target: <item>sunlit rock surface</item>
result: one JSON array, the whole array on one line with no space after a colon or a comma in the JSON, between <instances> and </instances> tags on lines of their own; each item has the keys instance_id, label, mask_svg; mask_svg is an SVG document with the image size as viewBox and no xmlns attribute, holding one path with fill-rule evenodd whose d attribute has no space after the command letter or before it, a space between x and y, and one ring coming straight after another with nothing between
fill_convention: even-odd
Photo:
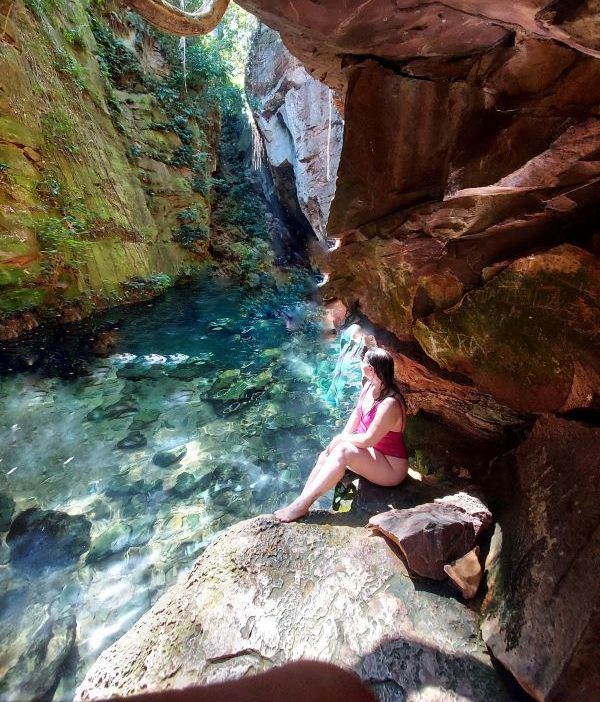
<instances>
[{"instance_id":1,"label":"sunlit rock surface","mask_svg":"<svg viewBox=\"0 0 600 702\"><path fill-rule=\"evenodd\" d=\"M599 640L600 582L598 576L600 510L596 490L600 479L600 430L569 421L545 417L537 422L531 435L518 449L495 462L491 469L498 519L486 565L489 589L484 605L483 637L493 653L537 700L559 701L596 699L600 690L600 674L596 663Z\"/></svg>"},{"instance_id":2,"label":"sunlit rock surface","mask_svg":"<svg viewBox=\"0 0 600 702\"><path fill-rule=\"evenodd\" d=\"M300 62L286 50L277 33L261 25L254 37L247 73L247 89L279 197L289 216L297 220L305 217L318 238L324 241L331 200L334 193L343 133L343 121L334 102L334 95L326 86L310 76Z\"/></svg>"},{"instance_id":3,"label":"sunlit rock surface","mask_svg":"<svg viewBox=\"0 0 600 702\"><path fill-rule=\"evenodd\" d=\"M211 211L209 197L192 190L192 171L172 157L184 143L169 125L170 117L147 83L167 77L170 67L149 27L140 21L134 26L125 12L108 11L77 1L64 8L59 2L49 10L36 3L0 3L0 22L5 29L1 37L0 86L0 338L13 338L36 326L52 308L63 322L75 321L94 308L149 296L195 264L195 256L172 239L179 226L178 213L191 208L207 224ZM190 144L206 152L206 172L214 171L219 117L213 108L202 128L194 118L186 122ZM120 77L116 80L93 29L94 23L112 43L110 48L118 57Z\"/></svg>"},{"instance_id":4,"label":"sunlit rock surface","mask_svg":"<svg viewBox=\"0 0 600 702\"><path fill-rule=\"evenodd\" d=\"M344 95L345 132L335 196L330 210L328 233L342 243L321 266L328 276L324 297L339 299L413 347L397 347L397 370L426 365L430 392L424 394L422 371L401 373L413 407L435 412L470 433L483 431L479 417L486 416L484 432L499 435L525 411L560 411L598 405L600 349L594 331L597 326L597 228L600 73L597 8L592 3L546 8L544 2L501 3L478 0L446 4L369 2L282 2L251 0L241 3L282 34L283 41L314 75ZM540 286L531 300L532 274L523 274L532 253L541 261L552 248L578 260L578 273L586 282L579 287L557 273ZM501 280L511 279L509 298L515 302L520 332L499 341L512 317L513 305L498 309L495 295L506 296ZM480 322L447 334L441 328L442 319L454 322L468 309ZM570 311L556 332L549 333L547 319L559 311L566 296ZM453 407L457 398L467 409L460 418ZM430 365L422 359L425 353L436 362ZM441 368L461 373L446 376Z\"/></svg>"},{"instance_id":5,"label":"sunlit rock surface","mask_svg":"<svg viewBox=\"0 0 600 702\"><path fill-rule=\"evenodd\" d=\"M329 661L357 671L381 699L448 702L464 700L487 702L513 700L477 637L477 615L451 596L420 587L419 582L410 579L402 563L382 538L369 536L365 527L339 526L339 517L328 517L323 525L317 516L303 524L281 525L269 516L237 524L210 546L197 563L186 582L170 590L134 628L100 657L79 689L76 699L89 700L219 681L254 673L301 657Z\"/></svg>"}]
</instances>

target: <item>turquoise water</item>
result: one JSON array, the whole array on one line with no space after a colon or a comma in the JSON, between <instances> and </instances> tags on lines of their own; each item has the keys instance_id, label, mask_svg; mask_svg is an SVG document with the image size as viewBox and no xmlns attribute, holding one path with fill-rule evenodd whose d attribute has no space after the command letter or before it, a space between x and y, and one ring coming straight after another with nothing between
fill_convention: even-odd
<instances>
[{"instance_id":1,"label":"turquoise water","mask_svg":"<svg viewBox=\"0 0 600 702\"><path fill-rule=\"evenodd\" d=\"M0 556L0 671L9 672L10 689L2 692L6 699L26 699L32 686L32 643L55 625L54 639L45 657L54 655L59 667L55 700L69 699L91 662L145 612L168 586L184 575L214 535L235 522L286 505L298 492L323 444L338 430L359 385L358 365L344 369L346 390L335 387L336 407L326 398L339 354L338 344L323 341L316 308L305 302L293 306L294 332L287 329L282 309L248 300L236 286L208 278L189 287L174 289L150 303L110 312L97 322L115 327L113 352L106 358L88 357L57 378L50 365L41 371L0 375L0 493L15 500L14 516L31 507L85 516L91 525L91 546L73 563L18 567L3 539ZM44 340L23 346L20 359L49 353ZM65 642L59 626L72 629L76 620L75 645Z\"/></svg>"}]
</instances>

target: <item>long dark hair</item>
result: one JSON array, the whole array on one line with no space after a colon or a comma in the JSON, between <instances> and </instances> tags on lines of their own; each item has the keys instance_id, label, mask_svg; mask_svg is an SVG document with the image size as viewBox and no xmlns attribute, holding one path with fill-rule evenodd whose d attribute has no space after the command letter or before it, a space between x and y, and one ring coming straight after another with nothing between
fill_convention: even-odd
<instances>
[{"instance_id":1,"label":"long dark hair","mask_svg":"<svg viewBox=\"0 0 600 702\"><path fill-rule=\"evenodd\" d=\"M376 375L382 384L378 400L382 400L387 397L391 396L399 400L403 408L407 407L402 392L396 382L394 376L394 364L392 356L385 350L378 347L367 349L363 360L372 367Z\"/></svg>"}]
</instances>

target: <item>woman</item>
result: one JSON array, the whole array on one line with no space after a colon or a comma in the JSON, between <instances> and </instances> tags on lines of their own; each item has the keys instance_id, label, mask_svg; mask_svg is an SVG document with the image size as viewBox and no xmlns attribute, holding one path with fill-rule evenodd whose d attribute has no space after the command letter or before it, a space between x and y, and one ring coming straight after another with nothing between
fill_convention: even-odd
<instances>
[{"instance_id":1,"label":"woman","mask_svg":"<svg viewBox=\"0 0 600 702\"><path fill-rule=\"evenodd\" d=\"M276 518L283 522L291 522L305 515L314 501L337 484L347 468L370 481L383 486L394 486L400 484L406 477L408 469L408 458L403 438L406 410L404 400L394 380L394 368L392 356L383 349L373 348L367 351L363 359L361 368L365 384L357 405L341 434L333 438L327 447L320 455L300 496L286 507L275 512Z\"/></svg>"}]
</instances>

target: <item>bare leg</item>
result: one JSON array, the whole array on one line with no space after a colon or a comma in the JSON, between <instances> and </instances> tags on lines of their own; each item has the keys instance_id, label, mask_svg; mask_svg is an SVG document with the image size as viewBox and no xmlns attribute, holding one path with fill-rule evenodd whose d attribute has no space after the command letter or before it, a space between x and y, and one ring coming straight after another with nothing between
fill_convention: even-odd
<instances>
[{"instance_id":1,"label":"bare leg","mask_svg":"<svg viewBox=\"0 0 600 702\"><path fill-rule=\"evenodd\" d=\"M321 463L322 453L300 496L289 505L275 513L276 518L284 522L293 521L305 515L314 501L333 487L342 477L347 467L351 468L354 472L377 484L387 486L397 485L405 479L407 473L408 463L406 459L387 457L371 448L367 449L359 448L349 443L340 443Z\"/></svg>"},{"instance_id":2,"label":"bare leg","mask_svg":"<svg viewBox=\"0 0 600 702\"><path fill-rule=\"evenodd\" d=\"M302 492L302 496L309 491L323 467L329 457L323 450L319 456L316 463L308 477Z\"/></svg>"}]
</instances>

